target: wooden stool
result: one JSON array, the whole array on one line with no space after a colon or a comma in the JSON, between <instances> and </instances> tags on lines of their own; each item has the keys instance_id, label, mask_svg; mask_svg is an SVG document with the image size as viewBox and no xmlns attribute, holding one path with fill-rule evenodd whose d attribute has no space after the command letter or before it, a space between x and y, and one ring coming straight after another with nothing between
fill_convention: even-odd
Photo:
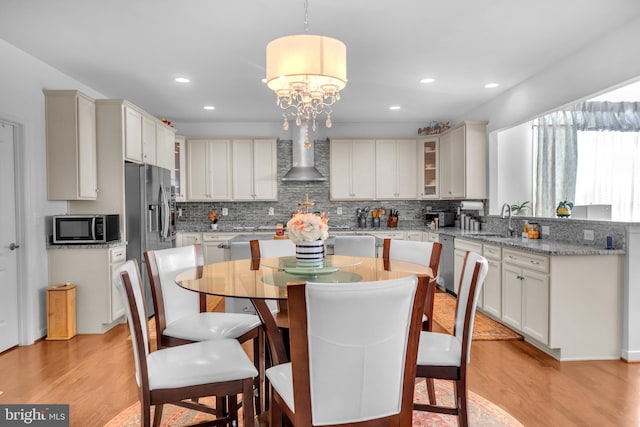
<instances>
[{"instance_id":1,"label":"wooden stool","mask_svg":"<svg viewBox=\"0 0 640 427\"><path fill-rule=\"evenodd\" d=\"M46 340L67 340L72 338L77 334L76 329L76 285L66 284L65 285L53 286L47 288L47 335Z\"/></svg>"}]
</instances>

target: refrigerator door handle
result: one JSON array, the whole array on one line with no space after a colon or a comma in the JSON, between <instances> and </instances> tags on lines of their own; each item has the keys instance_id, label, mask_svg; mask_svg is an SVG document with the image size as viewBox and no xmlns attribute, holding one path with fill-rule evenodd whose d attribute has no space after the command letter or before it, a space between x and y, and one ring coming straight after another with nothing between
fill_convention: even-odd
<instances>
[{"instance_id":1,"label":"refrigerator door handle","mask_svg":"<svg viewBox=\"0 0 640 427\"><path fill-rule=\"evenodd\" d=\"M159 196L161 204L161 211L159 214L160 222L159 229L159 233L161 240L166 240L168 236L169 228L170 215L169 208L169 201L167 197L166 190L162 184L160 186L160 192Z\"/></svg>"}]
</instances>

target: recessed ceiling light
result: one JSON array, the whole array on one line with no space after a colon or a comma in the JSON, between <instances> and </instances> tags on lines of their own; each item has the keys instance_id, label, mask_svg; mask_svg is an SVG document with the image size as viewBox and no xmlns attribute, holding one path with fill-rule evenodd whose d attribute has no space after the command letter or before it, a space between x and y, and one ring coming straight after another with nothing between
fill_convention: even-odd
<instances>
[{"instance_id":1,"label":"recessed ceiling light","mask_svg":"<svg viewBox=\"0 0 640 427\"><path fill-rule=\"evenodd\" d=\"M395 105L397 106L390 106L389 109L392 110L398 110L402 107Z\"/></svg>"},{"instance_id":2,"label":"recessed ceiling light","mask_svg":"<svg viewBox=\"0 0 640 427\"><path fill-rule=\"evenodd\" d=\"M210 105L205 105L203 108L206 110L214 110L215 108L214 106Z\"/></svg>"},{"instance_id":3,"label":"recessed ceiling light","mask_svg":"<svg viewBox=\"0 0 640 427\"><path fill-rule=\"evenodd\" d=\"M190 81L191 80L185 77L176 77L175 80L176 82L181 83L189 83Z\"/></svg>"},{"instance_id":4,"label":"recessed ceiling light","mask_svg":"<svg viewBox=\"0 0 640 427\"><path fill-rule=\"evenodd\" d=\"M435 82L435 79L431 78L425 78L420 80L420 83L425 83L423 84L431 83Z\"/></svg>"},{"instance_id":5,"label":"recessed ceiling light","mask_svg":"<svg viewBox=\"0 0 640 427\"><path fill-rule=\"evenodd\" d=\"M497 83L486 83L484 87L489 89L498 87L500 85Z\"/></svg>"},{"instance_id":6,"label":"recessed ceiling light","mask_svg":"<svg viewBox=\"0 0 640 427\"><path fill-rule=\"evenodd\" d=\"M267 79L266 78L262 78L264 79L261 79L262 84L263 83L267 83Z\"/></svg>"}]
</instances>

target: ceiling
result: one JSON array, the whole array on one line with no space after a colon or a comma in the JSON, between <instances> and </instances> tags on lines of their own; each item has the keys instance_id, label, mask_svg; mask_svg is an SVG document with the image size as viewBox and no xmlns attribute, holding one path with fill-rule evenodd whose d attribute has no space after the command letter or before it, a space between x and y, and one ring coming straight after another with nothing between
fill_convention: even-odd
<instances>
[{"instance_id":1,"label":"ceiling","mask_svg":"<svg viewBox=\"0 0 640 427\"><path fill-rule=\"evenodd\" d=\"M640 15L639 0L536 0L394 0L308 0L308 32L338 38L346 44L348 83L334 109L333 122L430 122L436 120L450 120L486 102ZM275 96L261 81L265 76L265 47L271 39L304 32L304 0L241 0L225 1L203 0L34 0L24 1L0 0L0 38L110 98L125 98L154 115L176 122L281 122L281 113L275 102ZM177 75L192 79L187 85L174 82ZM420 79L434 77L435 83L421 84ZM501 85L494 89L483 88L490 81ZM213 112L202 109L205 104L215 105ZM399 105L401 110L389 111L391 105Z\"/></svg>"}]
</instances>

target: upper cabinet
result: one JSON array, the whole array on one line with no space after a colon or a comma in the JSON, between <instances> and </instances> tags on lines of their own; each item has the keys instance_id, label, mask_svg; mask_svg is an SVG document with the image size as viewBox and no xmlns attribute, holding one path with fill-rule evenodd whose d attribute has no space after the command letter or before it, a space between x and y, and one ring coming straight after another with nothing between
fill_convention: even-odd
<instances>
[{"instance_id":1,"label":"upper cabinet","mask_svg":"<svg viewBox=\"0 0 640 427\"><path fill-rule=\"evenodd\" d=\"M374 199L375 173L375 144L373 139L331 139L330 144L330 200L370 200Z\"/></svg>"},{"instance_id":2,"label":"upper cabinet","mask_svg":"<svg viewBox=\"0 0 640 427\"><path fill-rule=\"evenodd\" d=\"M416 139L396 140L375 140L375 199L415 199L417 195L417 171L416 150Z\"/></svg>"},{"instance_id":3,"label":"upper cabinet","mask_svg":"<svg viewBox=\"0 0 640 427\"><path fill-rule=\"evenodd\" d=\"M142 154L143 163L156 165L156 124L154 119L142 114L141 119L142 128L141 126Z\"/></svg>"},{"instance_id":4,"label":"upper cabinet","mask_svg":"<svg viewBox=\"0 0 640 427\"><path fill-rule=\"evenodd\" d=\"M192 201L203 201L232 200L231 170L232 166L231 139L187 139L187 200Z\"/></svg>"},{"instance_id":5,"label":"upper cabinet","mask_svg":"<svg viewBox=\"0 0 640 427\"><path fill-rule=\"evenodd\" d=\"M486 129L487 121L465 121L439 136L439 170L440 184L439 191L441 199L487 199L487 175L486 168L487 142Z\"/></svg>"},{"instance_id":6,"label":"upper cabinet","mask_svg":"<svg viewBox=\"0 0 640 427\"><path fill-rule=\"evenodd\" d=\"M277 200L277 139L235 139L232 141L233 159L232 164L233 200L245 201L260 200Z\"/></svg>"},{"instance_id":7,"label":"upper cabinet","mask_svg":"<svg viewBox=\"0 0 640 427\"><path fill-rule=\"evenodd\" d=\"M173 170L174 154L175 130L166 125L159 120L125 101L124 102L124 108L125 160L137 163L141 163L154 165L162 167L166 169Z\"/></svg>"},{"instance_id":8,"label":"upper cabinet","mask_svg":"<svg viewBox=\"0 0 640 427\"><path fill-rule=\"evenodd\" d=\"M439 138L436 136L430 136L418 140L417 145L418 171L418 197L425 199L437 199L439 196Z\"/></svg>"},{"instance_id":9,"label":"upper cabinet","mask_svg":"<svg viewBox=\"0 0 640 427\"><path fill-rule=\"evenodd\" d=\"M47 191L49 200L95 200L97 196L96 126L95 104L94 100L78 91L70 90L55 91L45 90L46 138L47 170Z\"/></svg>"},{"instance_id":10,"label":"upper cabinet","mask_svg":"<svg viewBox=\"0 0 640 427\"><path fill-rule=\"evenodd\" d=\"M155 161L151 164L155 164L160 167L173 171L175 167L174 159L175 157L175 130L160 122L155 122L155 133L156 137L155 142Z\"/></svg>"},{"instance_id":11,"label":"upper cabinet","mask_svg":"<svg viewBox=\"0 0 640 427\"><path fill-rule=\"evenodd\" d=\"M125 159L131 161L131 162L142 163L143 161L142 114L134 108L128 105L124 105L124 111Z\"/></svg>"}]
</instances>

